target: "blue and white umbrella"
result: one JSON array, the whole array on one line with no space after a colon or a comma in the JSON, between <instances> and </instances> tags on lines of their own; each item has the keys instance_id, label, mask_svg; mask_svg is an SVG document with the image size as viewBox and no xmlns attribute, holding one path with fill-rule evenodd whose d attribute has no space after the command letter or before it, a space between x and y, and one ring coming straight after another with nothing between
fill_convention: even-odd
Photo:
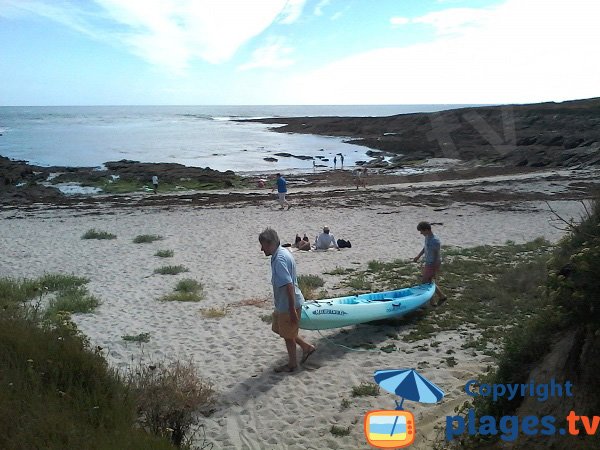
<instances>
[{"instance_id":1,"label":"blue and white umbrella","mask_svg":"<svg viewBox=\"0 0 600 450\"><path fill-rule=\"evenodd\" d=\"M402 409L402 404L405 399L423 403L436 403L444 397L444 392L437 386L428 380L413 369L399 369L395 370L379 370L374 373L374 379L380 387L403 398L401 402L396 409Z\"/></svg>"}]
</instances>

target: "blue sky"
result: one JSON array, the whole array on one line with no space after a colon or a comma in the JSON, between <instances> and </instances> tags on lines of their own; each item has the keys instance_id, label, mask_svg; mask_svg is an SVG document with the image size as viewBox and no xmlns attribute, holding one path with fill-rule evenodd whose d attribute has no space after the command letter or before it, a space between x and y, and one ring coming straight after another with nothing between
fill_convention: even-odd
<instances>
[{"instance_id":1,"label":"blue sky","mask_svg":"<svg viewBox=\"0 0 600 450\"><path fill-rule=\"evenodd\" d=\"M0 105L227 104L364 104L519 103L565 100L600 96L600 63L597 47L600 42L600 2L594 0L139 0L0 0Z\"/></svg>"}]
</instances>

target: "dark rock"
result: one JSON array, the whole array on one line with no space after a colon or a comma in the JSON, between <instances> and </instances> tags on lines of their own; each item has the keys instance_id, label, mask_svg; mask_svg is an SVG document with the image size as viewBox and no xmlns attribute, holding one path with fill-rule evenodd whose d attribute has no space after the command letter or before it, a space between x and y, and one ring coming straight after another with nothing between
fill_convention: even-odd
<instances>
[{"instance_id":1,"label":"dark rock","mask_svg":"<svg viewBox=\"0 0 600 450\"><path fill-rule=\"evenodd\" d=\"M537 104L464 108L431 113L404 114L386 117L301 117L265 119L255 119L251 121L287 125L275 127L274 131L312 134L353 138L346 142L393 154L404 155L400 160L416 160L437 157L448 157L466 160L499 161L508 166L536 165L563 166L566 158L563 151L588 145L600 141L600 98L557 103L550 102ZM581 164L592 161L595 155L582 155ZM492 134L476 125L481 119ZM522 153L523 148L530 149L535 153Z\"/></svg>"},{"instance_id":2,"label":"dark rock","mask_svg":"<svg viewBox=\"0 0 600 450\"><path fill-rule=\"evenodd\" d=\"M534 136L526 136L528 137L524 137L517 140L517 146L527 146L535 144L537 142L537 138Z\"/></svg>"},{"instance_id":3,"label":"dark rock","mask_svg":"<svg viewBox=\"0 0 600 450\"><path fill-rule=\"evenodd\" d=\"M265 161L270 162L276 162L279 160L276 158L270 157L266 157L262 159Z\"/></svg>"}]
</instances>

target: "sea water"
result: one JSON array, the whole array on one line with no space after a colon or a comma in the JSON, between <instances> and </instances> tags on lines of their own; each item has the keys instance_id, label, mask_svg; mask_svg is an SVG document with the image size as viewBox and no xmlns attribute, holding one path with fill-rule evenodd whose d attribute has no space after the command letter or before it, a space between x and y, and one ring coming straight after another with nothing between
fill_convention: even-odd
<instances>
[{"instance_id":1,"label":"sea water","mask_svg":"<svg viewBox=\"0 0 600 450\"><path fill-rule=\"evenodd\" d=\"M345 138L275 132L270 130L274 125L237 121L241 119L272 117L337 116L385 116L404 113L437 111L465 105L372 105L346 106L324 106L36 106L0 107L0 155L44 166L100 167L105 162L125 159L146 162L165 162L239 172L301 171L313 168L313 161L274 155L279 152L300 156L318 157L315 162L332 168L334 156L344 155L344 166L351 167L358 161L368 160L366 147L344 143ZM277 158L276 162L267 162L264 158Z\"/></svg>"}]
</instances>

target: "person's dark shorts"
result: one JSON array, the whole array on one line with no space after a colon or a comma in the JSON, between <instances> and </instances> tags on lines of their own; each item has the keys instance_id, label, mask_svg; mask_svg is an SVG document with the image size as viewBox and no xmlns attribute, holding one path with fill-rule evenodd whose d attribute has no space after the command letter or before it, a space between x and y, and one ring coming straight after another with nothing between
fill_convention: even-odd
<instances>
[{"instance_id":1,"label":"person's dark shorts","mask_svg":"<svg viewBox=\"0 0 600 450\"><path fill-rule=\"evenodd\" d=\"M431 282L436 277L440 270L440 265L438 264L436 265L424 265L422 269L422 278L424 282Z\"/></svg>"}]
</instances>

